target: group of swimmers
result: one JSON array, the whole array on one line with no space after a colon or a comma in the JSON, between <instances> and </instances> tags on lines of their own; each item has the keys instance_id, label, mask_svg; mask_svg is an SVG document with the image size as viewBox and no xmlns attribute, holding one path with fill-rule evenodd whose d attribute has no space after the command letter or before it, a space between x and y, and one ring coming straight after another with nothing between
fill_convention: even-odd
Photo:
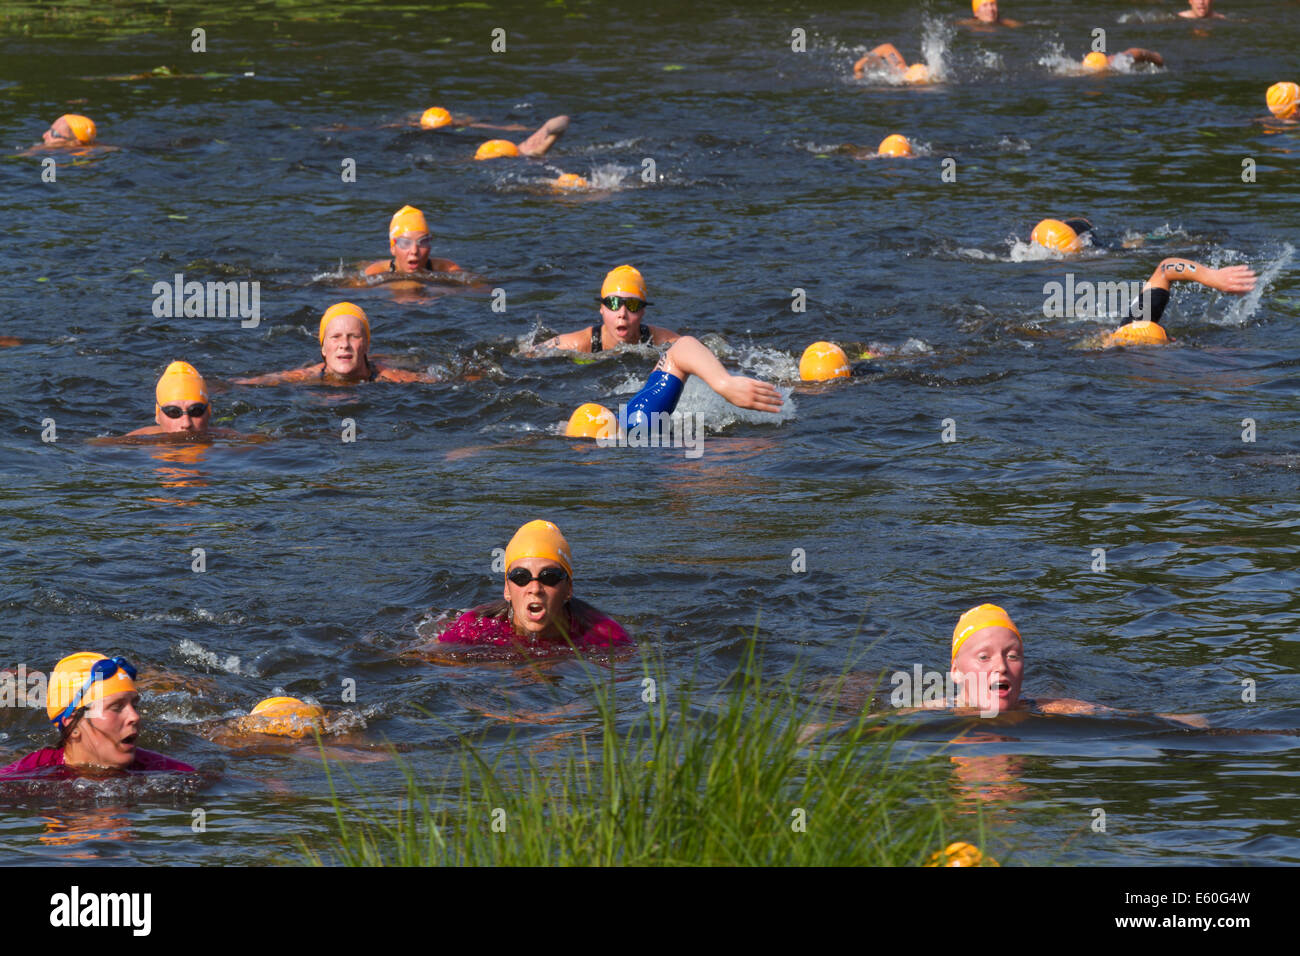
<instances>
[{"instance_id":1,"label":"group of swimmers","mask_svg":"<svg viewBox=\"0 0 1300 956\"><path fill-rule=\"evenodd\" d=\"M632 639L617 621L574 596L572 554L558 526L539 519L521 526L505 548L503 599L467 610L437 638L440 645L504 645L515 649L630 647ZM58 769L59 774L91 768L143 771L194 772L190 765L138 748L141 720L135 667L123 658L82 651L59 660L48 681L47 714L59 738L56 746L41 749L0 770L8 778ZM596 353L633 345L667 346L645 386L627 406L626 428L674 410L687 379L695 374L733 405L765 412L779 412L783 396L772 384L729 373L699 340L646 322L649 300L643 274L628 264L607 273L598 296L600 322L541 342L536 349ZM960 691L941 706L999 712L1030 709L1045 713L1089 713L1105 708L1070 699L1033 699L1023 696L1024 646L1019 630L1004 609L987 603L962 614L953 633L950 668ZM371 323L364 309L351 302L336 302L324 310L317 329L321 361L301 368L232 380L236 385L255 386L307 383L432 382L431 376L386 366L371 355ZM1127 311L1130 321L1108 336L1107 345L1150 345L1169 341L1160 324L1173 281L1191 281L1222 292L1240 295L1254 288L1256 276L1246 265L1214 268L1184 258L1163 259ZM155 387L155 424L129 432L129 437L168 436L191 438L227 434L211 427L211 396L202 375L186 361L169 363ZM422 212L409 204L396 211L389 224L389 258L362 267L363 276L447 277L465 273L457 262L432 256L433 235ZM298 737L321 728L325 713L318 705L288 697L273 697L256 704L238 724L242 731ZM553 117L520 144L498 138L479 145L474 159L545 155L569 126L568 116ZM1096 235L1088 219L1040 221L1030 241L1064 255L1076 253ZM800 379L816 381L847 377L858 369L839 346L819 341L806 349L800 363ZM97 125L84 115L66 114L50 125L40 149L80 149L97 144ZM909 65L892 45L881 45L854 64L855 75L883 69L913 83L931 80L924 64ZM619 425L608 408L591 403L578 408L565 428L568 435L595 437ZM1275 117L1294 122L1300 102L1300 88L1293 82L1270 86L1265 99ZM434 106L418 118L419 127L486 126ZM995 0L973 0L974 24L1019 26L1000 16ZM879 149L882 155L909 155L911 146L901 137L892 137ZM1188 17L1216 17L1210 0L1191 0ZM1160 65L1160 54L1134 47L1119 56ZM1103 70L1114 59L1092 53L1082 67Z\"/></svg>"}]
</instances>

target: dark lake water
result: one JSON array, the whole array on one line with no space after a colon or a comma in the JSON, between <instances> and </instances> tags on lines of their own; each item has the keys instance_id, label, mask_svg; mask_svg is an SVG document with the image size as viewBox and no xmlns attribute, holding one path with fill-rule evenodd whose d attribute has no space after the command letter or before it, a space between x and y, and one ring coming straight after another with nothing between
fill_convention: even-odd
<instances>
[{"instance_id":1,"label":"dark lake water","mask_svg":"<svg viewBox=\"0 0 1300 956\"><path fill-rule=\"evenodd\" d=\"M988 600L1006 605L1027 640L1026 695L1080 697L1136 714L985 722L919 721L923 747L949 747L953 786L980 803L996 852L1026 863L1300 863L1300 598L1300 301L1294 276L1300 128L1261 125L1266 87L1295 76L1300 4L1237 0L1209 27L1178 20L1171 2L1004 3L1024 28L979 34L950 25L966 4L621 4L564 2L372 7L358 4L84 5L2 4L0 334L23 340L0 355L0 664L45 670L76 649L124 654L149 671L144 746L212 769L203 785L154 780L124 788L0 789L3 862L245 863L300 858L294 838L325 847L334 828L321 761L311 745L221 746L208 727L277 692L314 697L353 726L337 743L355 777L380 798L404 792L400 768L378 757L390 741L422 775L445 775L465 733L496 727L541 744L597 724L581 663L432 663L412 654L441 616L500 596L491 553L530 518L557 521L575 550L577 593L619 619L657 659L663 692L720 685L755 632L773 671L804 667L809 695L836 674L947 668L951 627L962 610ZM709 422L700 458L672 449L599 449L558 435L578 403L627 401L656 360L646 347L584 363L520 354L536 334L591 325L601 277L624 261L646 274L654 322L706 340L732 369L779 382L788 396L780 417L738 411L693 381L680 406ZM1096 337L1117 322L1043 317L1045 282L1142 280L1168 255L1254 266L1262 284L1245 299L1179 286L1165 317L1171 348L1098 350ZM446 379L441 384L251 389L231 379L313 363L320 312L344 297L368 310L376 352ZM152 385L171 359L193 362L212 384L218 424L272 440L187 448L91 444L152 422ZM426 211L441 255L486 278L480 287L354 288L355 264L385 256L387 218L406 202ZM488 130L428 131L392 126L430 106L531 129L563 112L573 125L544 161L470 162ZM154 317L154 282L258 280L262 320ZM90 114L114 151L60 163L53 184L24 150L66 111ZM825 387L797 383L798 355L816 338L883 352L876 374ZM1110 243L1069 260L1034 255L1024 242L1039 218L1089 215ZM851 61L885 40L946 76L926 89L853 80ZM1067 74L1100 26L1111 49L1158 49L1167 68L1087 78ZM0 707L0 753L7 761L53 741L42 711ZM859 160L846 145L871 147L895 131L922 147L914 160ZM625 719L642 713L640 658L617 662ZM544 185L561 172L581 173L603 189L557 196ZM1153 714L1201 713L1211 729L1184 729ZM500 716L562 712L558 722L507 723ZM120 80L161 66L199 76ZM192 28L205 28L207 53L190 53ZM191 833L193 808L206 809L208 833ZM206 550L206 573L191 571L192 548Z\"/></svg>"}]
</instances>

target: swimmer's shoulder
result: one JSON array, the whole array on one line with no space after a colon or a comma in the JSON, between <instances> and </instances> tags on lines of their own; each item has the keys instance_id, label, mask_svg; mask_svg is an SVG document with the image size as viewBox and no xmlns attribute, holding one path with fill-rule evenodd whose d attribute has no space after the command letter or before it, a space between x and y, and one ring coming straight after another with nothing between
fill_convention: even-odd
<instances>
[{"instance_id":1,"label":"swimmer's shoulder","mask_svg":"<svg viewBox=\"0 0 1300 956\"><path fill-rule=\"evenodd\" d=\"M591 352L591 340L590 327L578 331L557 335L538 347L567 351Z\"/></svg>"},{"instance_id":2,"label":"swimmer's shoulder","mask_svg":"<svg viewBox=\"0 0 1300 956\"><path fill-rule=\"evenodd\" d=\"M165 433L162 427L156 424L129 431L124 437L148 436L164 434Z\"/></svg>"},{"instance_id":3,"label":"swimmer's shoulder","mask_svg":"<svg viewBox=\"0 0 1300 956\"><path fill-rule=\"evenodd\" d=\"M134 760L128 769L139 772L184 772L188 773L197 772L193 766L158 753L141 749L137 749Z\"/></svg>"},{"instance_id":4,"label":"swimmer's shoulder","mask_svg":"<svg viewBox=\"0 0 1300 956\"><path fill-rule=\"evenodd\" d=\"M387 260L380 260L372 263L364 268L363 274L369 276L387 273L390 267L390 262Z\"/></svg>"},{"instance_id":5,"label":"swimmer's shoulder","mask_svg":"<svg viewBox=\"0 0 1300 956\"><path fill-rule=\"evenodd\" d=\"M671 344L681 338L680 334L675 331L665 328L651 325L652 344L657 345Z\"/></svg>"}]
</instances>

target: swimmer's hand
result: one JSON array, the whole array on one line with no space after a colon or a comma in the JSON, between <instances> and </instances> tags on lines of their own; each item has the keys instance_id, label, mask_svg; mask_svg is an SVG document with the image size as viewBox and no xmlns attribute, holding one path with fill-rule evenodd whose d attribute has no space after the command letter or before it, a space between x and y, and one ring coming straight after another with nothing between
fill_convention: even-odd
<instances>
[{"instance_id":1,"label":"swimmer's hand","mask_svg":"<svg viewBox=\"0 0 1300 956\"><path fill-rule=\"evenodd\" d=\"M1244 294L1253 290L1257 282L1257 274L1247 265L1234 265L1210 270L1208 275L1202 278L1203 284L1222 292L1233 294Z\"/></svg>"},{"instance_id":2,"label":"swimmer's hand","mask_svg":"<svg viewBox=\"0 0 1300 956\"><path fill-rule=\"evenodd\" d=\"M758 380L736 375L729 375L726 380L714 386L716 391L730 403L739 407L770 413L778 413L783 405L783 396L774 386Z\"/></svg>"}]
</instances>

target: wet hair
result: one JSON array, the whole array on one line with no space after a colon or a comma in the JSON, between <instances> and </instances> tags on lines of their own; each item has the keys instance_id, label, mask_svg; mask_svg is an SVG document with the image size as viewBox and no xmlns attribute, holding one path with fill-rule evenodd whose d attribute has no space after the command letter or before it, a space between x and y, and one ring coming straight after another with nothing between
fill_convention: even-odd
<instances>
[{"instance_id":1,"label":"wet hair","mask_svg":"<svg viewBox=\"0 0 1300 956\"><path fill-rule=\"evenodd\" d=\"M84 705L76 709L71 717L64 722L59 728L60 736L56 748L60 749L64 747L68 740L71 733L80 722L82 717L86 714L87 709Z\"/></svg>"},{"instance_id":2,"label":"wet hair","mask_svg":"<svg viewBox=\"0 0 1300 956\"><path fill-rule=\"evenodd\" d=\"M591 629L595 624L606 616L593 606L577 598L572 597L564 604L568 620L557 622L565 636L571 639L576 635L580 635ZM482 619L513 621L513 608L509 601L503 598L474 609L476 616Z\"/></svg>"}]
</instances>

